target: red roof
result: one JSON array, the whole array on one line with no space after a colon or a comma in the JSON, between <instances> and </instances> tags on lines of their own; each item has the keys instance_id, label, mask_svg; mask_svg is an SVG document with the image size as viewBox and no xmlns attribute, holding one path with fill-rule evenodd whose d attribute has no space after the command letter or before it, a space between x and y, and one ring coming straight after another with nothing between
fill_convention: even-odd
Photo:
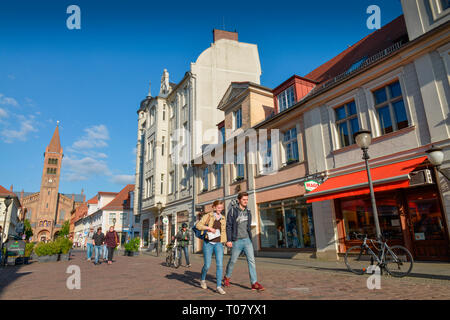
<instances>
[{"instance_id":1,"label":"red roof","mask_svg":"<svg viewBox=\"0 0 450 320\"><path fill-rule=\"evenodd\" d=\"M385 49L402 40L408 40L407 31L404 16L403 14L378 30L370 34L335 57L314 70L304 77L321 83L333 78L347 71L352 65L365 57L368 58L372 56L380 51Z\"/></svg>"},{"instance_id":2,"label":"red roof","mask_svg":"<svg viewBox=\"0 0 450 320\"><path fill-rule=\"evenodd\" d=\"M95 196L89 200L88 199L88 204L96 204L98 203L98 199L97 195Z\"/></svg>"},{"instance_id":3,"label":"red roof","mask_svg":"<svg viewBox=\"0 0 450 320\"><path fill-rule=\"evenodd\" d=\"M360 171L347 174L330 178L313 191L307 195L308 203L339 198L347 197L371 193L368 186L368 177L365 169ZM403 161L387 165L377 167L370 170L374 186L374 192L384 191L409 187L409 181L408 174L428 158L425 156L409 160Z\"/></svg>"},{"instance_id":4,"label":"red roof","mask_svg":"<svg viewBox=\"0 0 450 320\"><path fill-rule=\"evenodd\" d=\"M130 198L129 193L134 190L134 184L129 184L121 190L113 200L101 209L102 210L118 210L129 209L130 207ZM124 203L125 200L125 205Z\"/></svg>"},{"instance_id":5,"label":"red roof","mask_svg":"<svg viewBox=\"0 0 450 320\"><path fill-rule=\"evenodd\" d=\"M75 210L75 212L73 216L73 221L75 222L87 215L88 209L88 208L87 204L80 204Z\"/></svg>"},{"instance_id":6,"label":"red roof","mask_svg":"<svg viewBox=\"0 0 450 320\"><path fill-rule=\"evenodd\" d=\"M17 195L9 190L0 185L0 195L9 195L15 197L17 197Z\"/></svg>"}]
</instances>

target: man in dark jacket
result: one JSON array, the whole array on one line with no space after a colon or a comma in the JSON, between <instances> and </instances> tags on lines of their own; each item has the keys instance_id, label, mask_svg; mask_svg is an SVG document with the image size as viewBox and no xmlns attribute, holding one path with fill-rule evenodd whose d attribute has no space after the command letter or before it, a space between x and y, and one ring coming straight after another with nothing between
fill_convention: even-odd
<instances>
[{"instance_id":1,"label":"man in dark jacket","mask_svg":"<svg viewBox=\"0 0 450 320\"><path fill-rule=\"evenodd\" d=\"M97 232L93 235L95 254L95 260L94 264L96 265L99 264L99 257L101 253L102 249L102 245L104 244L105 238L104 234L102 233L102 229L100 226L97 230Z\"/></svg>"},{"instance_id":2,"label":"man in dark jacket","mask_svg":"<svg viewBox=\"0 0 450 320\"><path fill-rule=\"evenodd\" d=\"M251 289L254 290L263 291L264 287L257 282L256 264L255 262L251 231L251 211L247 208L248 200L248 193L244 192L240 192L237 197L238 203L237 205L232 205L228 212L226 224L227 240L226 246L232 249L231 256L228 262L224 279L224 286L230 286L230 277L231 277L234 265L242 251L245 253L247 260L249 271L249 275L251 283Z\"/></svg>"},{"instance_id":3,"label":"man in dark jacket","mask_svg":"<svg viewBox=\"0 0 450 320\"><path fill-rule=\"evenodd\" d=\"M179 248L184 253L187 267L190 267L191 265L189 261L189 255L188 251L189 239L190 235L188 230L187 229L187 224L183 222L182 227L178 233L177 232L176 238L179 242L178 241ZM181 258L181 251L180 253L180 260Z\"/></svg>"}]
</instances>

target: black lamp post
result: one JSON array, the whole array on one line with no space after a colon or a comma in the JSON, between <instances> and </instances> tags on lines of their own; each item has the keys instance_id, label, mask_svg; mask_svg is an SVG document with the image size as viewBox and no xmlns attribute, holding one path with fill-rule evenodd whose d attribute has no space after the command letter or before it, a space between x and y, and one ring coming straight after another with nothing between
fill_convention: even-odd
<instances>
[{"instance_id":1,"label":"black lamp post","mask_svg":"<svg viewBox=\"0 0 450 320\"><path fill-rule=\"evenodd\" d=\"M376 230L377 239L381 241L381 231L379 223L378 213L376 203L376 201L373 188L373 184L371 176L370 167L368 161L370 158L368 153L368 149L371 143L371 131L367 130L361 130L354 134L354 139L357 145L362 149L363 153L363 160L365 160L366 169L368 178L370 193L372 208L374 219Z\"/></svg>"},{"instance_id":2,"label":"black lamp post","mask_svg":"<svg viewBox=\"0 0 450 320\"><path fill-rule=\"evenodd\" d=\"M157 203L158 215L158 221L157 238L157 256L159 257L161 249L160 246L160 239L161 217L162 203L160 202Z\"/></svg>"},{"instance_id":3,"label":"black lamp post","mask_svg":"<svg viewBox=\"0 0 450 320\"><path fill-rule=\"evenodd\" d=\"M438 171L448 180L450 180L443 170L439 169L442 164L444 159L444 154L442 149L431 145L431 149L430 149L426 151L428 159L431 164L436 167L437 171Z\"/></svg>"}]
</instances>

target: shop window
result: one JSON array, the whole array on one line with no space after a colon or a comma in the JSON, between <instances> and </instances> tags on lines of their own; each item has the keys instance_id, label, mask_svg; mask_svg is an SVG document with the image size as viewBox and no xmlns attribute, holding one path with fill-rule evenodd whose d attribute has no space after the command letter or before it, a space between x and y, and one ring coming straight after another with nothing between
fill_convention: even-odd
<instances>
[{"instance_id":1,"label":"shop window","mask_svg":"<svg viewBox=\"0 0 450 320\"><path fill-rule=\"evenodd\" d=\"M274 202L267 204L259 204L261 227L261 248L289 248L293 249L306 248L315 248L315 239L312 212L312 207L309 203L308 206L303 199L299 203L291 202L292 204L286 205L280 202Z\"/></svg>"},{"instance_id":2,"label":"shop window","mask_svg":"<svg viewBox=\"0 0 450 320\"><path fill-rule=\"evenodd\" d=\"M368 234L368 238L376 239L376 230L373 215L370 197L364 196L351 198L345 198L340 200L346 240L356 240L352 233L354 232L364 234ZM376 200L379 220L381 231L388 240L397 239L402 240L403 238L397 204L397 199L394 197L386 197L376 196Z\"/></svg>"},{"instance_id":3,"label":"shop window","mask_svg":"<svg viewBox=\"0 0 450 320\"><path fill-rule=\"evenodd\" d=\"M345 147L354 144L353 134L359 131L359 126L357 114L356 105L354 101L339 107L335 109L336 123L336 127L338 132L340 144L341 147Z\"/></svg>"},{"instance_id":4,"label":"shop window","mask_svg":"<svg viewBox=\"0 0 450 320\"><path fill-rule=\"evenodd\" d=\"M414 231L414 238L416 241L429 240L445 240L445 234L444 223L440 209L438 193L434 192L429 194L420 193L416 194L411 194L407 196L408 203L408 207Z\"/></svg>"},{"instance_id":5,"label":"shop window","mask_svg":"<svg viewBox=\"0 0 450 320\"><path fill-rule=\"evenodd\" d=\"M379 89L374 92L375 106L377 113L379 123L382 134L386 134L392 132L408 127L409 125L401 89L399 82L398 81Z\"/></svg>"}]
</instances>

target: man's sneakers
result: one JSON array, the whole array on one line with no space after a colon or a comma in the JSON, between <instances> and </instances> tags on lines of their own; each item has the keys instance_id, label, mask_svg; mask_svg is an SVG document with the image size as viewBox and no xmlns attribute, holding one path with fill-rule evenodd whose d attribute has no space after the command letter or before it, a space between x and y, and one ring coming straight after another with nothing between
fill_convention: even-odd
<instances>
[{"instance_id":1,"label":"man's sneakers","mask_svg":"<svg viewBox=\"0 0 450 320\"><path fill-rule=\"evenodd\" d=\"M265 289L262 285L257 282L256 281L253 285L252 283L252 287L251 290L264 291Z\"/></svg>"},{"instance_id":2,"label":"man's sneakers","mask_svg":"<svg viewBox=\"0 0 450 320\"><path fill-rule=\"evenodd\" d=\"M191 264L186 265L187 268L190 268L191 266Z\"/></svg>"},{"instance_id":3,"label":"man's sneakers","mask_svg":"<svg viewBox=\"0 0 450 320\"><path fill-rule=\"evenodd\" d=\"M230 278L224 277L223 279L223 283L224 287L229 287L230 285Z\"/></svg>"},{"instance_id":4,"label":"man's sneakers","mask_svg":"<svg viewBox=\"0 0 450 320\"><path fill-rule=\"evenodd\" d=\"M217 287L217 292L222 295L226 294L226 293L223 289L222 287Z\"/></svg>"},{"instance_id":5,"label":"man's sneakers","mask_svg":"<svg viewBox=\"0 0 450 320\"><path fill-rule=\"evenodd\" d=\"M206 281L205 280L201 280L200 282L202 290L203 289L207 289Z\"/></svg>"}]
</instances>

